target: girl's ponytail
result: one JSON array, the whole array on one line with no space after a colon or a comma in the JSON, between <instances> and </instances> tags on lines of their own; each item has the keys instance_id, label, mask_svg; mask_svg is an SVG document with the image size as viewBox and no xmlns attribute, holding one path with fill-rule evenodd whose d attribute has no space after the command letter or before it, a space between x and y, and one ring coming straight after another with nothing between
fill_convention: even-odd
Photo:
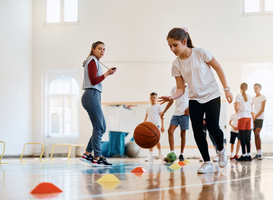
<instances>
[{"instance_id":1,"label":"girl's ponytail","mask_svg":"<svg viewBox=\"0 0 273 200\"><path fill-rule=\"evenodd\" d=\"M242 94L244 98L244 101L247 102L248 100L247 96L245 91L249 88L248 87L247 83L242 83L240 87L241 91L242 89Z\"/></svg>"},{"instance_id":2,"label":"girl's ponytail","mask_svg":"<svg viewBox=\"0 0 273 200\"><path fill-rule=\"evenodd\" d=\"M177 40L181 40L179 41L183 42L185 38L187 41L187 47L190 48L194 48L193 43L192 45L192 41L188 32L188 28L184 27L182 28L174 28L170 31L169 32L167 36L167 39L171 38Z\"/></svg>"}]
</instances>

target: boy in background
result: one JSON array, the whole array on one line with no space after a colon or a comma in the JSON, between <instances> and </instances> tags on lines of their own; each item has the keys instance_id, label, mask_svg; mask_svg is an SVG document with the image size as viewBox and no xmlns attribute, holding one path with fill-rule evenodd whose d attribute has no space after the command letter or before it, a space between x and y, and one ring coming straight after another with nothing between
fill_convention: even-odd
<instances>
[{"instance_id":1,"label":"boy in background","mask_svg":"<svg viewBox=\"0 0 273 200\"><path fill-rule=\"evenodd\" d=\"M151 106L148 107L146 111L145 120L143 121L147 122L146 121L154 123L159 129L160 125L160 121L161 123L161 130L162 134L165 130L164 129L164 119L161 118L161 116L163 112L162 107L158 104L157 103L158 98L156 92L155 94L154 92L150 94L150 98ZM150 155L144 160L147 162L151 162L154 160L153 157L153 148L151 148L149 149ZM161 150L161 145L159 141L157 144L157 146L159 153L159 158L163 160L164 158L164 157Z\"/></svg>"}]
</instances>

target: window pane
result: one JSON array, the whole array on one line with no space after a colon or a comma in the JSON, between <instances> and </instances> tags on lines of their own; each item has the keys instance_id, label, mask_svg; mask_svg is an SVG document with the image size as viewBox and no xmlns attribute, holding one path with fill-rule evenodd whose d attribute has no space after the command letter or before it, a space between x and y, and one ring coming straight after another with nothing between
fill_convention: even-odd
<instances>
[{"instance_id":1,"label":"window pane","mask_svg":"<svg viewBox=\"0 0 273 200\"><path fill-rule=\"evenodd\" d=\"M79 87L77 81L73 78L69 76L64 75L55 79L50 85L49 90L49 94L79 94Z\"/></svg>"},{"instance_id":2,"label":"window pane","mask_svg":"<svg viewBox=\"0 0 273 200\"><path fill-rule=\"evenodd\" d=\"M51 133L54 134L59 134L60 132L60 116L57 114L55 113L51 115Z\"/></svg>"},{"instance_id":3,"label":"window pane","mask_svg":"<svg viewBox=\"0 0 273 200\"><path fill-rule=\"evenodd\" d=\"M47 0L47 22L49 23L53 23L60 22L60 0Z\"/></svg>"},{"instance_id":4,"label":"window pane","mask_svg":"<svg viewBox=\"0 0 273 200\"><path fill-rule=\"evenodd\" d=\"M244 5L245 7L244 8L245 12L259 12L260 10L260 0L245 0L245 5Z\"/></svg>"},{"instance_id":5,"label":"window pane","mask_svg":"<svg viewBox=\"0 0 273 200\"><path fill-rule=\"evenodd\" d=\"M49 104L50 108L50 114L51 120L50 118L51 126L51 134L62 134L63 131L62 130L61 123L62 125L62 117L61 117L63 114L63 102L62 98L50 98Z\"/></svg>"},{"instance_id":6,"label":"window pane","mask_svg":"<svg viewBox=\"0 0 273 200\"><path fill-rule=\"evenodd\" d=\"M265 0L265 11L273 11L273 0Z\"/></svg>"},{"instance_id":7,"label":"window pane","mask_svg":"<svg viewBox=\"0 0 273 200\"><path fill-rule=\"evenodd\" d=\"M67 22L74 22L78 21L78 0L64 0L64 21Z\"/></svg>"}]
</instances>

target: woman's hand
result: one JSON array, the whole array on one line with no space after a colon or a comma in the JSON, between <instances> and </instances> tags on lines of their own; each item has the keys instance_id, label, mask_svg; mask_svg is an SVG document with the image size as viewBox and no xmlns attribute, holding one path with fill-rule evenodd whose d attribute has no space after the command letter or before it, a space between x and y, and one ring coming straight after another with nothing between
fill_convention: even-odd
<instances>
[{"instance_id":1,"label":"woman's hand","mask_svg":"<svg viewBox=\"0 0 273 200\"><path fill-rule=\"evenodd\" d=\"M231 103L233 100L233 96L231 92L229 91L225 91L225 96L228 102Z\"/></svg>"},{"instance_id":2,"label":"woman's hand","mask_svg":"<svg viewBox=\"0 0 273 200\"><path fill-rule=\"evenodd\" d=\"M164 127L161 127L161 131L163 134L165 130Z\"/></svg>"},{"instance_id":3,"label":"woman's hand","mask_svg":"<svg viewBox=\"0 0 273 200\"><path fill-rule=\"evenodd\" d=\"M165 103L173 100L172 96L162 96L158 97L159 101L158 101L160 104L161 105Z\"/></svg>"},{"instance_id":4,"label":"woman's hand","mask_svg":"<svg viewBox=\"0 0 273 200\"><path fill-rule=\"evenodd\" d=\"M114 67L112 68L107 71L108 75L111 75L115 73L117 69L117 68Z\"/></svg>"}]
</instances>

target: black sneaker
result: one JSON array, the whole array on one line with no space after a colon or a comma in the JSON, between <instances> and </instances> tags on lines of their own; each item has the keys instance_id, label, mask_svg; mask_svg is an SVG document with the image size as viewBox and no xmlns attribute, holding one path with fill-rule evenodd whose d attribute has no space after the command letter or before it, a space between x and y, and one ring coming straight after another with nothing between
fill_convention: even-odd
<instances>
[{"instance_id":1,"label":"black sneaker","mask_svg":"<svg viewBox=\"0 0 273 200\"><path fill-rule=\"evenodd\" d=\"M235 160L240 161L248 161L247 156L243 157L245 156L241 156L241 157Z\"/></svg>"},{"instance_id":2,"label":"black sneaker","mask_svg":"<svg viewBox=\"0 0 273 200\"><path fill-rule=\"evenodd\" d=\"M253 160L251 156L246 156L247 160L248 161L252 161Z\"/></svg>"},{"instance_id":3,"label":"black sneaker","mask_svg":"<svg viewBox=\"0 0 273 200\"><path fill-rule=\"evenodd\" d=\"M101 156L98 160L94 159L93 160L93 166L112 166L112 164L108 163L106 159L102 157Z\"/></svg>"},{"instance_id":4,"label":"black sneaker","mask_svg":"<svg viewBox=\"0 0 273 200\"><path fill-rule=\"evenodd\" d=\"M91 154L88 156L84 154L83 154L81 158L80 159L80 160L89 164L93 165L93 162L94 158Z\"/></svg>"},{"instance_id":5,"label":"black sneaker","mask_svg":"<svg viewBox=\"0 0 273 200\"><path fill-rule=\"evenodd\" d=\"M182 154L180 154L179 159L179 161L184 161L184 158Z\"/></svg>"},{"instance_id":6,"label":"black sneaker","mask_svg":"<svg viewBox=\"0 0 273 200\"><path fill-rule=\"evenodd\" d=\"M263 159L261 154L259 155L258 156L258 160L262 160Z\"/></svg>"}]
</instances>

